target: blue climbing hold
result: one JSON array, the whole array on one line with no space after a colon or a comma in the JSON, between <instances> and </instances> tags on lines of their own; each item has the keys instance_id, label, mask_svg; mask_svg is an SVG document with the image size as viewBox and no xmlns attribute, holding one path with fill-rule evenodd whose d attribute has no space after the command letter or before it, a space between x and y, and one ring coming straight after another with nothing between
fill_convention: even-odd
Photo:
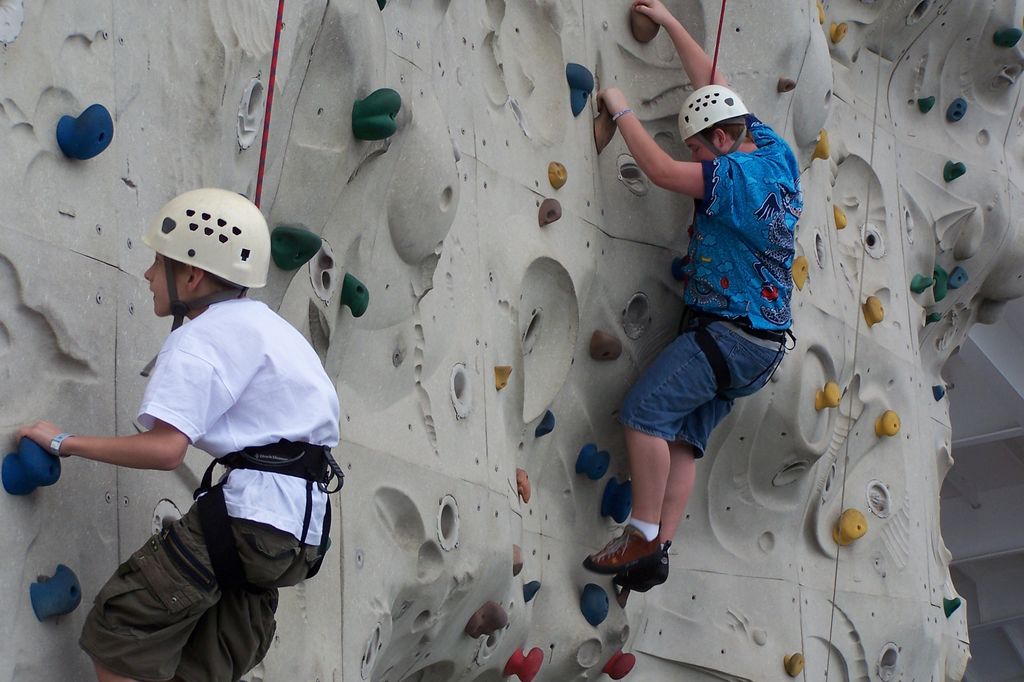
<instances>
[{"instance_id":1,"label":"blue climbing hold","mask_svg":"<svg viewBox=\"0 0 1024 682\"><path fill-rule=\"evenodd\" d=\"M947 287L950 289L957 289L966 284L969 278L967 272L960 266L956 266L953 271L949 274Z\"/></svg>"},{"instance_id":2,"label":"blue climbing hold","mask_svg":"<svg viewBox=\"0 0 1024 682\"><path fill-rule=\"evenodd\" d=\"M594 443L587 443L581 449L578 455L575 468L577 474L585 474L590 480L599 480L606 474L610 461L610 454L606 451L599 451Z\"/></svg>"},{"instance_id":3,"label":"blue climbing hold","mask_svg":"<svg viewBox=\"0 0 1024 682\"><path fill-rule=\"evenodd\" d=\"M77 608L81 601L82 593L78 578L72 570L63 564L58 564L52 577L41 576L39 581L30 585L30 601L36 618L40 621L50 617L68 614Z\"/></svg>"},{"instance_id":4,"label":"blue climbing hold","mask_svg":"<svg viewBox=\"0 0 1024 682\"><path fill-rule=\"evenodd\" d=\"M580 601L580 608L584 617L592 626L597 627L607 618L609 609L609 599L606 591L596 584L590 583L585 586Z\"/></svg>"},{"instance_id":5,"label":"blue climbing hold","mask_svg":"<svg viewBox=\"0 0 1024 682\"><path fill-rule=\"evenodd\" d=\"M601 514L604 518L609 516L618 523L624 523L630 514L631 508L631 481L619 482L615 476L608 481L603 494L601 504Z\"/></svg>"},{"instance_id":6,"label":"blue climbing hold","mask_svg":"<svg viewBox=\"0 0 1024 682\"><path fill-rule=\"evenodd\" d=\"M946 391L945 386L941 385L934 385L932 388L933 396L936 401L940 401L945 395Z\"/></svg>"},{"instance_id":7,"label":"blue climbing hold","mask_svg":"<svg viewBox=\"0 0 1024 682\"><path fill-rule=\"evenodd\" d=\"M949 122L958 122L965 116L968 106L967 102L962 98L956 98L950 105L947 110L946 117Z\"/></svg>"},{"instance_id":8,"label":"blue climbing hold","mask_svg":"<svg viewBox=\"0 0 1024 682\"><path fill-rule=\"evenodd\" d=\"M685 270L686 263L685 259L681 257L678 257L673 259L671 266L671 272L674 279L678 281L683 281L686 275Z\"/></svg>"},{"instance_id":9,"label":"blue climbing hold","mask_svg":"<svg viewBox=\"0 0 1024 682\"><path fill-rule=\"evenodd\" d=\"M77 118L68 115L62 116L58 122L56 130L57 143L64 154L73 159L84 160L92 158L103 152L109 145L113 137L113 121L107 109L102 104L93 104L84 110Z\"/></svg>"},{"instance_id":10,"label":"blue climbing hold","mask_svg":"<svg viewBox=\"0 0 1024 682\"><path fill-rule=\"evenodd\" d=\"M11 495L27 495L39 487L52 485L59 479L61 471L60 459L46 451L33 441L24 437L19 440L17 452L8 454L4 457L0 474L4 489Z\"/></svg>"},{"instance_id":11,"label":"blue climbing hold","mask_svg":"<svg viewBox=\"0 0 1024 682\"><path fill-rule=\"evenodd\" d=\"M524 601L528 603L534 598L541 587L541 582L537 580L526 583L523 587Z\"/></svg>"},{"instance_id":12,"label":"blue climbing hold","mask_svg":"<svg viewBox=\"0 0 1024 682\"><path fill-rule=\"evenodd\" d=\"M555 429L555 418L553 413L549 410L547 410L535 430L535 438L539 438L549 434Z\"/></svg>"},{"instance_id":13,"label":"blue climbing hold","mask_svg":"<svg viewBox=\"0 0 1024 682\"><path fill-rule=\"evenodd\" d=\"M579 116L585 107L589 96L595 86L595 80L593 75L585 66L575 63L568 63L566 67L566 76L570 91L570 99L571 109L574 117Z\"/></svg>"}]
</instances>

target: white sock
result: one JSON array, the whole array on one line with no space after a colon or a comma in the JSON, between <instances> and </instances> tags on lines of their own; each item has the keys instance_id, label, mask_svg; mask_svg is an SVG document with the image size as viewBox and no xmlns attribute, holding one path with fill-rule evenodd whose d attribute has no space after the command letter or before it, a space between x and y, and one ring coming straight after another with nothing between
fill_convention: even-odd
<instances>
[{"instance_id":1,"label":"white sock","mask_svg":"<svg viewBox=\"0 0 1024 682\"><path fill-rule=\"evenodd\" d=\"M653 541L658 535L660 531L660 524L641 521L631 517L627 521L627 525L631 525L641 531L647 541Z\"/></svg>"}]
</instances>

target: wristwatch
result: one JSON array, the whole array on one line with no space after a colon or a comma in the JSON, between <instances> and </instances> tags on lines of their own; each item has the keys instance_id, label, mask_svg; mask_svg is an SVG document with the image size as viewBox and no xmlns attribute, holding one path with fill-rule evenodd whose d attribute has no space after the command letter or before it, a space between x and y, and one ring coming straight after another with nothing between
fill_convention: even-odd
<instances>
[{"instance_id":1,"label":"wristwatch","mask_svg":"<svg viewBox=\"0 0 1024 682\"><path fill-rule=\"evenodd\" d=\"M49 450L54 456L63 457L67 457L71 455L62 455L60 451L61 442L75 434L65 432L59 434L52 439L49 445Z\"/></svg>"}]
</instances>

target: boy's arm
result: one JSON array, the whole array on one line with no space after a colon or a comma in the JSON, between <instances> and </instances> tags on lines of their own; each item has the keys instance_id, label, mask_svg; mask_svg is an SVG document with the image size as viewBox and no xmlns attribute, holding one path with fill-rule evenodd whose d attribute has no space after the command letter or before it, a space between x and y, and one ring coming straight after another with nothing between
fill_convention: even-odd
<instances>
[{"instance_id":1,"label":"boy's arm","mask_svg":"<svg viewBox=\"0 0 1024 682\"><path fill-rule=\"evenodd\" d=\"M676 161L660 147L646 130L635 114L629 112L619 117L616 122L626 144L639 167L656 186L702 200L705 195L705 188L702 164L698 162ZM603 99L605 107L614 114L625 110L629 107L624 95L618 89L610 88L597 93Z\"/></svg>"},{"instance_id":2,"label":"boy's arm","mask_svg":"<svg viewBox=\"0 0 1024 682\"><path fill-rule=\"evenodd\" d=\"M653 21L665 28L673 42L694 90L712 84L727 86L728 82L717 68L711 76L712 59L693 38L686 29L664 5L660 0L634 0L633 10L648 17Z\"/></svg>"},{"instance_id":3,"label":"boy's arm","mask_svg":"<svg viewBox=\"0 0 1024 682\"><path fill-rule=\"evenodd\" d=\"M138 469L173 470L183 462L189 442L188 437L176 428L157 419L152 429L143 433L120 437L70 436L60 444L60 452L63 457L72 455L101 462ZM33 425L21 427L16 438L27 437L39 444L43 449L49 451L50 441L62 431L49 421L40 421Z\"/></svg>"}]
</instances>

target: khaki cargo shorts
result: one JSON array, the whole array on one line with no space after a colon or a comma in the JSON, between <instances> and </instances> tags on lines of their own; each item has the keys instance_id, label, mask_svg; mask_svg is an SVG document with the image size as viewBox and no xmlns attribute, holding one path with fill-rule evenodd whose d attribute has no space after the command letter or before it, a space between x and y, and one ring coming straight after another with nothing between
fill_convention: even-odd
<instances>
[{"instance_id":1,"label":"khaki cargo shorts","mask_svg":"<svg viewBox=\"0 0 1024 682\"><path fill-rule=\"evenodd\" d=\"M114 673L146 682L162 682L176 678L188 682L235 682L264 658L274 637L278 588L301 583L318 554L318 547L302 544L290 534L253 521L231 519L234 538L250 587L223 591L217 586L201 529L198 511L194 505L183 517L145 543L115 573L99 592L82 631L80 645L92 658Z\"/></svg>"}]
</instances>

